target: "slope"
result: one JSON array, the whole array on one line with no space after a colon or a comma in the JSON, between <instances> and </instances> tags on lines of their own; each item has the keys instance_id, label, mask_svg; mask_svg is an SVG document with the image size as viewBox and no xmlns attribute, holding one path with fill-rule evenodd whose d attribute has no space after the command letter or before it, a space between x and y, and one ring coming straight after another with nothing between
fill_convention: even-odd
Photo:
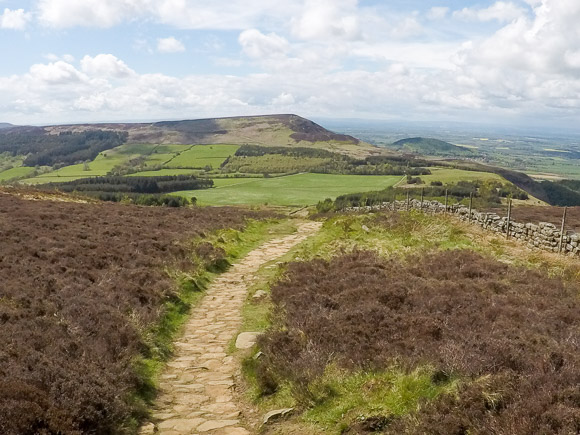
<instances>
[{"instance_id":1,"label":"slope","mask_svg":"<svg viewBox=\"0 0 580 435\"><path fill-rule=\"evenodd\" d=\"M457 146L447 142L431 138L414 137L416 138L408 138L397 141L388 147L403 152L418 154L442 156L473 156L476 154L471 150Z\"/></svg>"},{"instance_id":2,"label":"slope","mask_svg":"<svg viewBox=\"0 0 580 435\"><path fill-rule=\"evenodd\" d=\"M46 131L54 134L69 131L77 132L89 130L111 130L128 132L128 143L183 144L232 144L237 145L250 144L266 146L301 146L321 148L356 156L363 156L378 152L376 148L351 136L334 133L311 121L296 115L269 115L265 116L255 116L176 121L166 121L154 123L85 124L45 127Z\"/></svg>"}]
</instances>

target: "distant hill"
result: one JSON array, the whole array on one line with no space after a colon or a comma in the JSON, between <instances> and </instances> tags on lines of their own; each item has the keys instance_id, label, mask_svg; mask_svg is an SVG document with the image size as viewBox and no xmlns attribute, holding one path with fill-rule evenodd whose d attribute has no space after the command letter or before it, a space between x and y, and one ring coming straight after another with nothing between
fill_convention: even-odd
<instances>
[{"instance_id":1,"label":"distant hill","mask_svg":"<svg viewBox=\"0 0 580 435\"><path fill-rule=\"evenodd\" d=\"M0 123L0 129L9 128L13 127L15 126L9 123Z\"/></svg>"},{"instance_id":2,"label":"distant hill","mask_svg":"<svg viewBox=\"0 0 580 435\"><path fill-rule=\"evenodd\" d=\"M475 154L472 150L454 145L447 142L431 138L415 137L417 138L408 138L400 140L388 146L390 148L405 153L419 154L439 156L474 156Z\"/></svg>"},{"instance_id":3,"label":"distant hill","mask_svg":"<svg viewBox=\"0 0 580 435\"><path fill-rule=\"evenodd\" d=\"M255 116L160 122L154 123L121 123L64 125L45 127L46 132L55 133L67 131L80 132L90 130L105 130L124 131L128 133L128 143L183 144L223 144L246 145L315 147L357 156L378 153L377 148L348 135L336 134L309 120L296 115L267 115L265 116Z\"/></svg>"}]
</instances>

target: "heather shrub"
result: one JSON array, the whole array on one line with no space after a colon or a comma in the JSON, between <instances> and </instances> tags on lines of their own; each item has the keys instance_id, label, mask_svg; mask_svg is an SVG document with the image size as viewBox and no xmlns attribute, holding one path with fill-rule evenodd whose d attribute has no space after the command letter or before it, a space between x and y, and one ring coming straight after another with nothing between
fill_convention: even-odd
<instances>
[{"instance_id":1,"label":"heather shrub","mask_svg":"<svg viewBox=\"0 0 580 435\"><path fill-rule=\"evenodd\" d=\"M134 364L140 357L160 353L150 332L165 317L167 306L187 309L174 278L166 272L179 270L193 277L204 268L223 267L226 253L208 243L200 243L194 251L190 243L194 239L202 239L215 230L227 228L243 228L246 218L258 218L264 215L228 208L196 209L151 208L110 204L79 204L66 202L28 201L0 193L0 434L35 434L118 433L126 429L123 425L144 410L136 393L151 390L146 370ZM167 330L162 324L157 332Z\"/></svg>"},{"instance_id":2,"label":"heather shrub","mask_svg":"<svg viewBox=\"0 0 580 435\"><path fill-rule=\"evenodd\" d=\"M297 399L307 406L311 387L331 363L345 369L379 371L394 365L408 371L427 365L435 368L433 382L443 382L453 376L464 380L457 395L445 395L422 408L416 418L401 419L387 424L388 433L504 433L508 434L577 433L580 428L580 404L577 387L580 383L580 315L578 309L578 285L547 277L543 272L509 266L471 251L456 250L417 255L404 259L384 259L369 251L356 251L327 261L321 260L290 264L284 278L272 288L272 299L275 304L273 328L258 343L265 355L261 360L262 371L279 382L290 380L295 387Z\"/></svg>"}]
</instances>

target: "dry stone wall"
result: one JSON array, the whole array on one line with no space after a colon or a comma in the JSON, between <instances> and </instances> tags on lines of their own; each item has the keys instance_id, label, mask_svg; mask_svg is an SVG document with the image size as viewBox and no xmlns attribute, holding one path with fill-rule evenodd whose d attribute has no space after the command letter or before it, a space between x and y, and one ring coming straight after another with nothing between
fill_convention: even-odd
<instances>
[{"instance_id":1,"label":"dry stone wall","mask_svg":"<svg viewBox=\"0 0 580 435\"><path fill-rule=\"evenodd\" d=\"M536 248L552 252L560 252L560 241L561 235L560 230L553 223L541 222L537 224L509 221L509 236L526 243L531 248ZM454 215L465 221L470 221L489 231L506 234L508 230L508 218L492 213L480 212L476 210L471 210L471 217L469 208L460 204L455 204L447 207L447 212ZM380 210L403 211L412 209L421 210L428 213L445 213L446 206L438 201L421 201L414 199L409 201L401 201L385 202L376 206L354 207L347 208L346 211L363 211ZM563 239L561 252L570 255L580 255L580 234L565 232Z\"/></svg>"}]
</instances>

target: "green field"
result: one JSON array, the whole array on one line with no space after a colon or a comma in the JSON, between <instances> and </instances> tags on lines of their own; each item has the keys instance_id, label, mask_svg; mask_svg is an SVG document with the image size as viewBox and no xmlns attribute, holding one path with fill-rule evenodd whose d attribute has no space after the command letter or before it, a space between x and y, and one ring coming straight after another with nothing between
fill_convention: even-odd
<instances>
[{"instance_id":1,"label":"green field","mask_svg":"<svg viewBox=\"0 0 580 435\"><path fill-rule=\"evenodd\" d=\"M0 172L0 182L2 182L17 178L25 177L30 175L34 172L35 168L29 167L15 167L2 172Z\"/></svg>"},{"instance_id":2,"label":"green field","mask_svg":"<svg viewBox=\"0 0 580 435\"><path fill-rule=\"evenodd\" d=\"M130 177L146 177L165 176L188 175L195 175L199 173L199 170L189 169L162 169L154 171L144 171L131 174L127 175Z\"/></svg>"},{"instance_id":3,"label":"green field","mask_svg":"<svg viewBox=\"0 0 580 435\"><path fill-rule=\"evenodd\" d=\"M429 168L432 174L430 175L425 175L419 176L427 186L432 181L440 181L444 183L456 183L459 181L487 181L489 180L494 181L507 182L502 177L496 174L485 172L469 171L457 169L439 168Z\"/></svg>"},{"instance_id":4,"label":"green field","mask_svg":"<svg viewBox=\"0 0 580 435\"><path fill-rule=\"evenodd\" d=\"M196 197L199 205L253 205L264 204L286 206L303 206L312 205L326 198L333 198L343 194L384 189L397 183L402 178L398 176L367 176L345 175L307 174L300 174L290 176L274 178L248 179L215 179L216 188L205 190L178 192L174 194L189 197Z\"/></svg>"},{"instance_id":5,"label":"green field","mask_svg":"<svg viewBox=\"0 0 580 435\"><path fill-rule=\"evenodd\" d=\"M70 165L51 172L40 175L38 177L22 180L23 183L30 184L39 184L53 182L58 182L71 181L76 179L100 176L104 176L116 166L121 165L131 159L152 151L156 145L124 145L101 153L91 162L86 166L83 164Z\"/></svg>"},{"instance_id":6,"label":"green field","mask_svg":"<svg viewBox=\"0 0 580 435\"><path fill-rule=\"evenodd\" d=\"M170 168L203 168L210 165L213 169L217 169L229 156L233 156L240 147L236 145L196 145L176 156L165 164L165 167Z\"/></svg>"}]
</instances>

